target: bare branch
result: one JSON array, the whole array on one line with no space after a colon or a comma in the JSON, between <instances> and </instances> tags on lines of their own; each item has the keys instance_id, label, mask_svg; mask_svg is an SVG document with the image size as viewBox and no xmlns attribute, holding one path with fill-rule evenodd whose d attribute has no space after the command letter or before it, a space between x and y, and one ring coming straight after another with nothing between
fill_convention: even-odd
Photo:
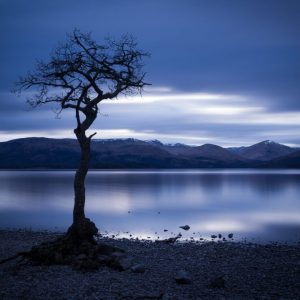
<instances>
[{"instance_id":1,"label":"bare branch","mask_svg":"<svg viewBox=\"0 0 300 300\"><path fill-rule=\"evenodd\" d=\"M91 140L93 136L94 136L98 133L96 132L95 132L88 137L90 140Z\"/></svg>"},{"instance_id":2,"label":"bare branch","mask_svg":"<svg viewBox=\"0 0 300 300\"><path fill-rule=\"evenodd\" d=\"M98 111L98 105L102 100L115 98L120 94L130 95L142 92L144 86L150 85L144 81L145 73L142 72L143 60L148 54L138 49L135 39L129 35L125 35L118 41L107 38L103 44L98 44L92 39L90 34L81 33L79 30L74 30L68 37L66 43L60 43L56 49L54 49L48 62L38 62L34 72L29 72L25 77L20 77L16 84L15 92L21 92L27 90L30 92L34 92L32 96L28 98L28 102L33 108L42 104L55 103L60 104L61 110L68 109L74 109L76 113L77 126L87 130L95 119ZM84 114L86 119L82 121L80 119L80 113Z\"/></svg>"}]
</instances>

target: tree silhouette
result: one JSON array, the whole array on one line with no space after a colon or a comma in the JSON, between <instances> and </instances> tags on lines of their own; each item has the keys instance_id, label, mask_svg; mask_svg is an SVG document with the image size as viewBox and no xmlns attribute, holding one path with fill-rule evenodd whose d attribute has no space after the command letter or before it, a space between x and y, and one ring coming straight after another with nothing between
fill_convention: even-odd
<instances>
[{"instance_id":1,"label":"tree silhouette","mask_svg":"<svg viewBox=\"0 0 300 300\"><path fill-rule=\"evenodd\" d=\"M33 107L49 103L56 103L60 111L70 108L74 110L77 124L74 132L79 143L81 151L80 163L74 179L74 190L75 196L72 225L68 229L65 239L74 244L80 244L84 242L93 243L98 230L93 222L85 217L85 179L89 168L91 139L96 133L87 136L87 131L97 118L99 104L105 99L113 99L121 94L130 95L142 92L143 88L147 84L144 80L145 75L142 71L143 65L143 58L149 54L137 49L137 44L131 36L125 34L119 41L107 38L103 44L99 44L93 40L90 34L83 33L76 29L67 36L67 41L61 44L53 51L48 62L38 62L34 71L19 79L16 84L16 92L22 92L26 90L34 90L33 96L26 101Z\"/></svg>"}]
</instances>

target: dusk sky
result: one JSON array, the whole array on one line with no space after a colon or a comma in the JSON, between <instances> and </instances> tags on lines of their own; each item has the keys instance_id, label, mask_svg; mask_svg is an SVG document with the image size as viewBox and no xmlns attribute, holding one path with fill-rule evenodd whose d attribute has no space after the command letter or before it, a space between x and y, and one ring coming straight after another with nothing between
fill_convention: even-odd
<instances>
[{"instance_id":1,"label":"dusk sky","mask_svg":"<svg viewBox=\"0 0 300 300\"><path fill-rule=\"evenodd\" d=\"M101 114L92 129L98 131L97 138L136 138L145 140L158 139L164 142L177 142L196 145L212 143L224 146L247 145L268 139L293 146L300 146L300 1L296 0L238 0L232 1L172 0L80 1L0 0L1 67L0 80L0 141L32 136L59 137L74 137L75 120L73 111L65 111L57 120L51 106L40 107L29 112L25 93L18 97L10 92L17 78L33 68L37 59L47 60L51 51L60 41L64 41L67 33L77 28L84 32L91 32L93 38L100 43L106 36L119 37L126 32L136 37L140 48L152 54L145 61L146 81L153 85L144 92L143 97L137 96L118 99L100 104Z\"/></svg>"}]
</instances>

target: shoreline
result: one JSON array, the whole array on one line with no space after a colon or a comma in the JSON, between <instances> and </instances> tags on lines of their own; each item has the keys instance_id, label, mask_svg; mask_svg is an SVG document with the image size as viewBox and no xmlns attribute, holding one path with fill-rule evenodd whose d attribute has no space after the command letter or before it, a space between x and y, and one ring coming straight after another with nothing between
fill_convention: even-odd
<instances>
[{"instance_id":1,"label":"shoreline","mask_svg":"<svg viewBox=\"0 0 300 300\"><path fill-rule=\"evenodd\" d=\"M164 172L166 173L170 172L181 173L189 173L187 172L196 173L223 173L227 172L238 173L264 173L268 174L277 173L289 174L289 172L299 174L300 170L300 167L291 167L273 168L245 167L204 167L202 168L90 168L88 172L119 172L130 173L128 172L137 173L160 173ZM77 168L15 168L0 168L0 171L37 171L43 172L47 171L52 172L61 171L72 172L76 172Z\"/></svg>"},{"instance_id":2,"label":"shoreline","mask_svg":"<svg viewBox=\"0 0 300 300\"><path fill-rule=\"evenodd\" d=\"M172 245L154 242L123 239L99 238L99 240L108 244L123 248L132 259L133 264L142 264L145 272L137 273L131 269L121 272L104 267L95 272L87 273L81 273L68 266L34 266L28 264L21 267L16 260L0 266L0 299L127 299L230 299L297 299L300 295L300 245L274 244L263 245L238 242L227 242L223 243L213 242L196 243L192 242L176 243ZM0 260L10 256L20 251L27 251L34 245L57 238L62 232L38 231L21 230L0 230ZM181 270L187 271L191 280L191 284L178 284L175 280L176 274ZM218 278L222 278L222 284L218 285L211 284Z\"/></svg>"},{"instance_id":3,"label":"shoreline","mask_svg":"<svg viewBox=\"0 0 300 300\"><path fill-rule=\"evenodd\" d=\"M292 240L263 240L252 238L251 237L247 239L246 237L233 235L232 239L228 237L229 233L218 238L219 232L206 236L200 235L196 238L194 234L189 234L184 230L177 232L182 236L176 240L176 244L197 244L202 245L206 243L215 243L238 244L246 246L252 246L257 245L266 246L270 245L281 246L300 246L300 238ZM127 241L146 243L150 243L161 242L166 239L176 237L176 234L174 232L167 230L167 232L162 232L158 235L152 238L146 235L143 237L136 235L129 231L124 232L120 231L115 231L109 232L105 230L100 236L99 234L98 240ZM45 229L34 228L28 227L20 228L22 227L0 227L0 232L9 232L13 233L17 232L26 234L27 233L37 234L47 236L58 236L64 234L68 228L58 229L57 227Z\"/></svg>"}]
</instances>

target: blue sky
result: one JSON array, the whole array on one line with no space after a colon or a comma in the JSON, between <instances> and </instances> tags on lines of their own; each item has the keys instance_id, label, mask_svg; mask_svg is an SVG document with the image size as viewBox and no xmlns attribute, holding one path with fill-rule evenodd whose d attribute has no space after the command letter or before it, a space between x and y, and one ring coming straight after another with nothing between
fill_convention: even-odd
<instances>
[{"instance_id":1,"label":"blue sky","mask_svg":"<svg viewBox=\"0 0 300 300\"><path fill-rule=\"evenodd\" d=\"M152 83L152 87L146 90L143 97L123 98L100 105L101 113L94 126L99 138L133 137L143 139L159 139L165 142L181 142L191 144L213 143L225 146L238 145L248 145L262 140L269 139L291 145L300 145L300 2L296 0L270 0L184 1L145 1L141 0L111 1L35 1L0 0L0 32L1 42L0 99L2 106L0 113L0 141L29 136L72 137L75 124L73 112L64 112L58 120L50 107L43 107L27 112L24 95L18 98L10 92L17 77L33 69L36 59L46 59L57 43L65 39L66 34L76 27L84 31L90 31L95 39L100 42L106 35L117 37L124 33L134 34L141 48L152 54L145 62L148 81Z\"/></svg>"}]
</instances>

